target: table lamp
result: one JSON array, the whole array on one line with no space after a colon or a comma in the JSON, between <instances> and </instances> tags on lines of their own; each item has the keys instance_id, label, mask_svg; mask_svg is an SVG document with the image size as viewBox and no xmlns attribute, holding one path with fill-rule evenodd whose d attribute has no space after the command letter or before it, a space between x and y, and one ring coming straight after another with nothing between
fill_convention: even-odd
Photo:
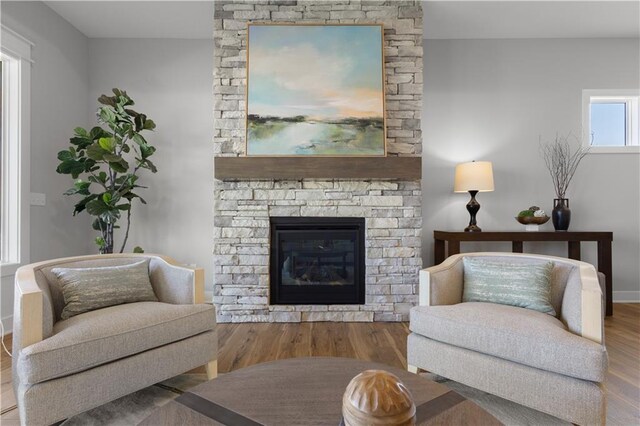
<instances>
[{"instance_id":1,"label":"table lamp","mask_svg":"<svg viewBox=\"0 0 640 426\"><path fill-rule=\"evenodd\" d=\"M464 232L481 232L481 228L476 225L476 215L480 208L480 204L476 201L475 197L478 192L489 192L494 191L494 184L492 166L492 162L483 161L462 163L457 165L455 170L454 191L455 193L469 192L471 198L466 207L470 215L470 219L469 226L465 228Z\"/></svg>"}]
</instances>

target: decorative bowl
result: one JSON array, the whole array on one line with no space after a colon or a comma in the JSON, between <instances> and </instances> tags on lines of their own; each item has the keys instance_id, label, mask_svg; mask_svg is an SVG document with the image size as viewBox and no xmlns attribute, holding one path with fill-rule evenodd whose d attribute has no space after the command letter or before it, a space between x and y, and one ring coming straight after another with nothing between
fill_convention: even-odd
<instances>
[{"instance_id":1,"label":"decorative bowl","mask_svg":"<svg viewBox=\"0 0 640 426\"><path fill-rule=\"evenodd\" d=\"M522 216L514 218L521 224L526 225L530 225L534 224L537 225L541 225L547 222L550 218L549 216L536 217L534 216Z\"/></svg>"}]
</instances>

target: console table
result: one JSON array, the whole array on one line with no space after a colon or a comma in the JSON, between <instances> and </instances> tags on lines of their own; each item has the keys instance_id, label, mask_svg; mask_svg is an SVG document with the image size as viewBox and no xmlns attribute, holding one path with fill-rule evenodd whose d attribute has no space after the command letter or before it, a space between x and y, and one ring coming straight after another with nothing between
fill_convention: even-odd
<instances>
[{"instance_id":1,"label":"console table","mask_svg":"<svg viewBox=\"0 0 640 426\"><path fill-rule=\"evenodd\" d=\"M612 299L612 244L613 236L612 232L580 232L568 231L564 232L544 231L533 232L517 231L482 232L442 231L434 230L434 264L440 264L449 256L460 253L460 242L496 242L511 241L513 253L523 253L523 242L528 241L548 242L553 241L567 242L568 248L568 259L581 260L581 241L597 241L597 269L605 275L606 281L606 292L605 297L606 315L609 316L613 314ZM445 241L448 247L445 254Z\"/></svg>"}]
</instances>

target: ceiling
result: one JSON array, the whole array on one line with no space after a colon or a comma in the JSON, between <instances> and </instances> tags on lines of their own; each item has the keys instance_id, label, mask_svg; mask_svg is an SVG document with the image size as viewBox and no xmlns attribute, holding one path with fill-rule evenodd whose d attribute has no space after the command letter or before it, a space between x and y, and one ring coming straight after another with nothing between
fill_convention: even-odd
<instances>
[{"instance_id":1,"label":"ceiling","mask_svg":"<svg viewBox=\"0 0 640 426\"><path fill-rule=\"evenodd\" d=\"M53 0L43 2L89 38L165 38L188 39L213 39L213 23L214 5L212 0L180 1L159 1L155 0L141 1L114 0L108 1L94 1L90 0L80 1L61 1Z\"/></svg>"},{"instance_id":2,"label":"ceiling","mask_svg":"<svg viewBox=\"0 0 640 426\"><path fill-rule=\"evenodd\" d=\"M432 39L532 38L585 38L640 37L640 0L615 1L611 0L595 1L519 1L469 1L442 0L438 1L425 1L424 12L425 38ZM148 0L144 1L112 0L108 1L64 1L50 0L45 3L89 38L166 38L211 39L213 35L213 0L171 1Z\"/></svg>"},{"instance_id":3,"label":"ceiling","mask_svg":"<svg viewBox=\"0 0 640 426\"><path fill-rule=\"evenodd\" d=\"M424 7L424 33L426 39L541 38L589 38L640 37L640 0L614 1L606 1L426 1Z\"/></svg>"}]
</instances>

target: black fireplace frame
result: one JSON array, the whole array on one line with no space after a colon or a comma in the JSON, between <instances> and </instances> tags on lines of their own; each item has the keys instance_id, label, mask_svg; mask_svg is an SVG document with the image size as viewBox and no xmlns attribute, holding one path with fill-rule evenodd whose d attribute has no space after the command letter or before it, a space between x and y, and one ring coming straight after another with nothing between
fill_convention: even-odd
<instances>
[{"instance_id":1,"label":"black fireplace frame","mask_svg":"<svg viewBox=\"0 0 640 426\"><path fill-rule=\"evenodd\" d=\"M300 304L309 305L352 304L356 305L365 303L365 275L366 271L365 258L365 239L366 231L364 218L326 217L270 217L270 305L283 305ZM280 286L282 269L281 264L283 260L279 249L281 233L302 233L310 230L331 232L336 231L356 231L356 240L354 246L354 285L344 286L323 285L303 286Z\"/></svg>"}]
</instances>

